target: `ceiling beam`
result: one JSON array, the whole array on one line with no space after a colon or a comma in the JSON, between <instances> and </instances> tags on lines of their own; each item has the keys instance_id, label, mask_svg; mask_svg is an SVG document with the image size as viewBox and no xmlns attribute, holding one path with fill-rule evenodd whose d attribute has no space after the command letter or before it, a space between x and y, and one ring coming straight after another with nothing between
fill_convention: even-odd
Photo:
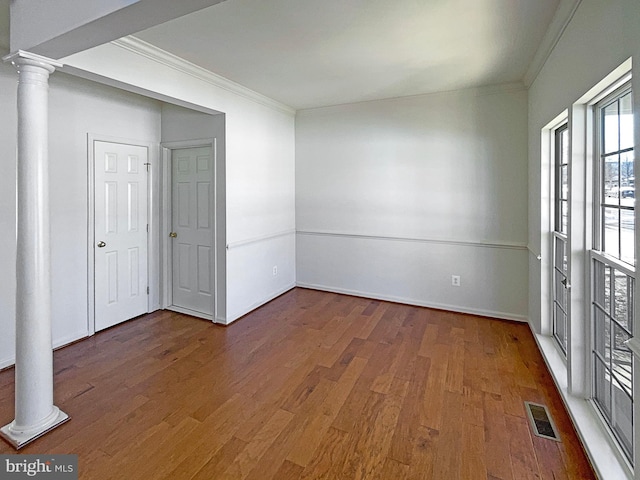
<instances>
[{"instance_id":1,"label":"ceiling beam","mask_svg":"<svg viewBox=\"0 0 640 480\"><path fill-rule=\"evenodd\" d=\"M113 0L94 1L60 0L53 2L44 2L40 0L13 0L10 7L10 51L15 52L19 50L29 51L53 59L58 59L88 49L222 2L223 0Z\"/></svg>"}]
</instances>

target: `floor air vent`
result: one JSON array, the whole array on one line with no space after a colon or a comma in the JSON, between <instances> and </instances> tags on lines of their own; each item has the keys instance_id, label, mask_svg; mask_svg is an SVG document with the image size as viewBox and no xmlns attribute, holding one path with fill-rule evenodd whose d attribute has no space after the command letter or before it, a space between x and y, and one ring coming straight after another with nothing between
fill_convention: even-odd
<instances>
[{"instance_id":1,"label":"floor air vent","mask_svg":"<svg viewBox=\"0 0 640 480\"><path fill-rule=\"evenodd\" d=\"M554 440L559 442L560 440L557 430L549 413L547 407L537 404L529 402L525 402L526 409L533 428L534 433L538 436L544 438Z\"/></svg>"}]
</instances>

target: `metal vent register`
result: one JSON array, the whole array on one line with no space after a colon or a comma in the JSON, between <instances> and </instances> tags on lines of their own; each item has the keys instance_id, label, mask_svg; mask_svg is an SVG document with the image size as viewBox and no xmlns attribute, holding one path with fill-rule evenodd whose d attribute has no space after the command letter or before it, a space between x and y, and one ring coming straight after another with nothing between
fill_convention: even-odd
<instances>
[{"instance_id":1,"label":"metal vent register","mask_svg":"<svg viewBox=\"0 0 640 480\"><path fill-rule=\"evenodd\" d=\"M528 416L533 428L535 434L540 437L553 440L560 442L560 439L555 426L546 406L537 404L530 402L524 402Z\"/></svg>"}]
</instances>

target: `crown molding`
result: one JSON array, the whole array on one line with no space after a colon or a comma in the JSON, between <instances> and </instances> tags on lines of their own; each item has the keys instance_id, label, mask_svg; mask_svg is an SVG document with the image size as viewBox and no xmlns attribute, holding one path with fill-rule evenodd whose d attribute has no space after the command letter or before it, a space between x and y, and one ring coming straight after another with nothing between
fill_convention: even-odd
<instances>
[{"instance_id":1,"label":"crown molding","mask_svg":"<svg viewBox=\"0 0 640 480\"><path fill-rule=\"evenodd\" d=\"M529 88L533 83L562 36L565 30L571 21L582 0L561 0L550 24L523 78L523 83Z\"/></svg>"},{"instance_id":2,"label":"crown molding","mask_svg":"<svg viewBox=\"0 0 640 480\"><path fill-rule=\"evenodd\" d=\"M173 54L159 48L134 36L131 35L111 42L114 45L173 69L196 78L207 83L286 114L295 115L296 110L288 106L214 73Z\"/></svg>"},{"instance_id":3,"label":"crown molding","mask_svg":"<svg viewBox=\"0 0 640 480\"><path fill-rule=\"evenodd\" d=\"M476 92L476 96L494 95L498 94L518 92L527 90L527 86L522 82L508 82L508 83L485 85L473 88Z\"/></svg>"},{"instance_id":4,"label":"crown molding","mask_svg":"<svg viewBox=\"0 0 640 480\"><path fill-rule=\"evenodd\" d=\"M449 95L456 94L462 94L471 95L477 97L499 94L520 92L529 89L520 81L516 82L511 82L500 84L494 84L479 86L471 86L458 89L446 90L391 97L387 97L349 102L336 104L322 105L314 107L308 107L302 108L296 111L297 116L304 115L308 112L318 111L324 109L331 109L371 103L376 103L393 102L406 100Z\"/></svg>"}]
</instances>

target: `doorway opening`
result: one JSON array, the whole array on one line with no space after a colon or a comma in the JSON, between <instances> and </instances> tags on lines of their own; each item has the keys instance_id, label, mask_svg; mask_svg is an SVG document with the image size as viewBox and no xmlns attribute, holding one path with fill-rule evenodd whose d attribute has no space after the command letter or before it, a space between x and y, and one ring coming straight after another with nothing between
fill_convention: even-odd
<instances>
[{"instance_id":1,"label":"doorway opening","mask_svg":"<svg viewBox=\"0 0 640 480\"><path fill-rule=\"evenodd\" d=\"M163 102L159 112L161 120L159 142L149 142L88 133L88 164L88 290L87 329L89 335L143 314L164 308L225 324L226 307L225 161L225 115ZM136 240L130 245L123 239Z\"/></svg>"}]
</instances>

